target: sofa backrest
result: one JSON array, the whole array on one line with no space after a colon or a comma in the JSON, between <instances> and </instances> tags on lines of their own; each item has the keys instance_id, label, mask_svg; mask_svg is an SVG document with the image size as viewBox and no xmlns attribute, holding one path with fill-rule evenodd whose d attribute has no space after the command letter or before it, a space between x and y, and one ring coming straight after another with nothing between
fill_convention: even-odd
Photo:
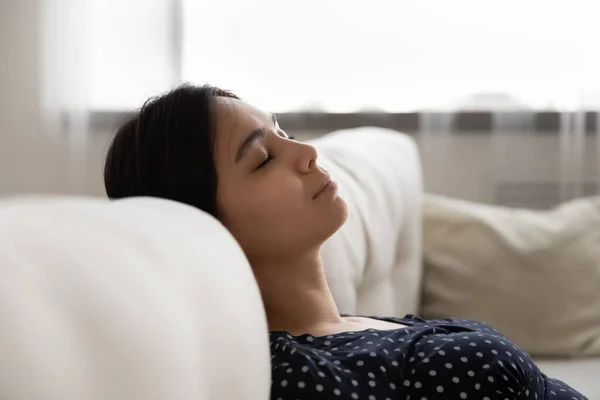
<instances>
[{"instance_id":1,"label":"sofa backrest","mask_svg":"<svg viewBox=\"0 0 600 400\"><path fill-rule=\"evenodd\" d=\"M270 361L266 320L258 289L243 253L229 233L213 218L188 206L164 200L140 198L111 202L104 199L21 199L0 202L0 400L33 399L88 400L126 399L131 400L268 399L270 387Z\"/></svg>"},{"instance_id":2,"label":"sofa backrest","mask_svg":"<svg viewBox=\"0 0 600 400\"><path fill-rule=\"evenodd\" d=\"M350 314L400 316L419 311L422 269L421 256L421 202L423 193L420 157L414 140L409 136L393 130L369 127L334 132L311 142L318 150L320 155L319 162L339 183L339 193L349 204L349 218L345 225L325 243L321 252L328 282L341 312Z\"/></svg>"}]
</instances>

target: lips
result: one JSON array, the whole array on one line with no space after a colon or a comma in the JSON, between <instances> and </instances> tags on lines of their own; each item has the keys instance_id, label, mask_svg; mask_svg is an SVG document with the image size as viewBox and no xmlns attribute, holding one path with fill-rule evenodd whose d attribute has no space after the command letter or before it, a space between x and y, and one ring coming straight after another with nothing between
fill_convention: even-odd
<instances>
[{"instance_id":1,"label":"lips","mask_svg":"<svg viewBox=\"0 0 600 400\"><path fill-rule=\"evenodd\" d=\"M328 175L326 175L322 183L317 191L313 196L313 200L314 199L320 195L327 187L328 185L332 183L332 178Z\"/></svg>"}]
</instances>

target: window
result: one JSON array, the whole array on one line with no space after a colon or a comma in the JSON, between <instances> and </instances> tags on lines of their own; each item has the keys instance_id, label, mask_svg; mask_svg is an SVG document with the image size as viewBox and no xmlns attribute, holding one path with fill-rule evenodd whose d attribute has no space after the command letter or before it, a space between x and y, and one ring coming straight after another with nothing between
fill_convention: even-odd
<instances>
[{"instance_id":1,"label":"window","mask_svg":"<svg viewBox=\"0 0 600 400\"><path fill-rule=\"evenodd\" d=\"M569 109L585 105L600 106L600 56L596 41L600 34L596 16L600 14L600 5L594 1L549 2L542 0L506 0L498 3L473 0L431 0L409 1L387 0L305 0L301 1L255 0L200 1L196 0L139 0L124 2L95 0L93 43L94 48L93 102L96 107L115 109L136 106L150 93L161 90L180 79L201 83L207 82L230 89L260 107L274 111L316 111L335 112L380 111L395 112L452 108Z\"/></svg>"}]
</instances>

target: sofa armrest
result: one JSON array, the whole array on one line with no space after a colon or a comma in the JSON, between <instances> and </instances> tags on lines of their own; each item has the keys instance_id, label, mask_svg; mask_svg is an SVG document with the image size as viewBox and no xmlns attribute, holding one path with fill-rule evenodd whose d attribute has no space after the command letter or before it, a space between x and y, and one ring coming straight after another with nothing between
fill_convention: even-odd
<instances>
[{"instance_id":1,"label":"sofa armrest","mask_svg":"<svg viewBox=\"0 0 600 400\"><path fill-rule=\"evenodd\" d=\"M201 399L268 399L270 390L270 357L266 319L257 285L241 249L223 226L209 215L183 204L158 199L136 198L112 202L96 199L65 198L61 199L17 199L0 203L0 388L0 398L8 400L23 399L99 400L114 399L194 400Z\"/></svg>"}]
</instances>

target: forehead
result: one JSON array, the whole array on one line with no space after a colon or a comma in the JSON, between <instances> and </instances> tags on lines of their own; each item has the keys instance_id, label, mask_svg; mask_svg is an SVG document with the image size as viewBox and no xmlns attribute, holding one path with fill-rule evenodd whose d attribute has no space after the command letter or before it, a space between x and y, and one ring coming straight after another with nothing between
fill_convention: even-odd
<instances>
[{"instance_id":1,"label":"forehead","mask_svg":"<svg viewBox=\"0 0 600 400\"><path fill-rule=\"evenodd\" d=\"M240 100L236 99L221 97L217 97L215 101L215 115L216 119L215 130L215 155L217 161L226 161L234 158L237 148L244 138L254 130L263 127L268 127L271 120L270 115Z\"/></svg>"},{"instance_id":2,"label":"forehead","mask_svg":"<svg viewBox=\"0 0 600 400\"><path fill-rule=\"evenodd\" d=\"M215 101L216 123L216 127L218 131L232 135L249 133L247 129L251 130L263 126L271 120L270 115L241 100L222 97L217 97Z\"/></svg>"}]
</instances>

